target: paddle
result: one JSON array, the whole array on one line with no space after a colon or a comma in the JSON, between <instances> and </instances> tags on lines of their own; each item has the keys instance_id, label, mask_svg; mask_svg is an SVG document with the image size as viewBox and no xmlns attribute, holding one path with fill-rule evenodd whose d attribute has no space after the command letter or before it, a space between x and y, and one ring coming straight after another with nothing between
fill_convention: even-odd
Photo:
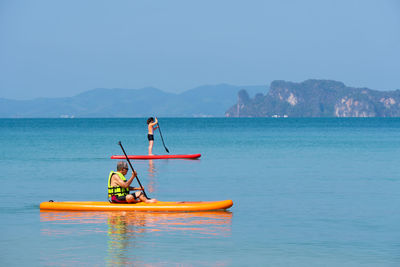
<instances>
[{"instance_id":1,"label":"paddle","mask_svg":"<svg viewBox=\"0 0 400 267\"><path fill-rule=\"evenodd\" d=\"M162 134L159 123L156 124L158 124L158 128L162 142L165 149L168 154L169 152L169 151L167 147L165 145Z\"/></svg>"},{"instance_id":2,"label":"paddle","mask_svg":"<svg viewBox=\"0 0 400 267\"><path fill-rule=\"evenodd\" d=\"M131 168L132 172L134 172L134 169L124 149L120 140L118 143L120 146ZM144 188L141 183L137 175L136 178L140 187L143 191L144 195L147 199L149 199L146 194Z\"/></svg>"}]
</instances>

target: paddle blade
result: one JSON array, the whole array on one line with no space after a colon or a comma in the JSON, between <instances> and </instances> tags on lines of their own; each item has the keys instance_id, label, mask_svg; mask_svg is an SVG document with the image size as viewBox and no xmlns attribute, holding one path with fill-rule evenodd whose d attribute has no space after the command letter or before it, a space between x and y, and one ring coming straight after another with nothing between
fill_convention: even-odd
<instances>
[{"instance_id":1,"label":"paddle blade","mask_svg":"<svg viewBox=\"0 0 400 267\"><path fill-rule=\"evenodd\" d=\"M162 143L164 147L167 152L168 154L169 152L169 151L167 147L165 145L161 130L159 125L158 123L158 128L162 142Z\"/></svg>"}]
</instances>

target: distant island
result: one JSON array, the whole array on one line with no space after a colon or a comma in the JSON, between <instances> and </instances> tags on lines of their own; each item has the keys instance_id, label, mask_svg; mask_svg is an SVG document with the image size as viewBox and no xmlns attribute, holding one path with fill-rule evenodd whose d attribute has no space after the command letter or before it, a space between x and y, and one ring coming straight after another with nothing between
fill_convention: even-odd
<instances>
[{"instance_id":1,"label":"distant island","mask_svg":"<svg viewBox=\"0 0 400 267\"><path fill-rule=\"evenodd\" d=\"M119 118L156 116L163 117L223 117L227 109L236 101L238 92L243 89L252 94L268 91L268 85L252 86L237 86L226 84L220 84L216 85L207 85L194 88L178 94L165 92L159 89L150 87L139 89L116 89L99 88L87 91L72 97L56 98L41 98L30 100L16 100L0 98L0 118L106 118L121 117Z\"/></svg>"},{"instance_id":2,"label":"distant island","mask_svg":"<svg viewBox=\"0 0 400 267\"><path fill-rule=\"evenodd\" d=\"M322 117L400 117L400 90L390 91L379 91L366 88L354 88L346 86L341 82L328 80L317 80L313 79L298 83L283 81L273 81L270 86L265 85L247 86L236 86L227 84L207 85L191 89L179 94L165 92L159 89L150 87L139 89L112 89L100 88L87 91L72 97L56 98L41 98L29 100L16 100L0 98L0 118L121 118L154 116L165 117Z\"/></svg>"},{"instance_id":3,"label":"distant island","mask_svg":"<svg viewBox=\"0 0 400 267\"><path fill-rule=\"evenodd\" d=\"M225 114L226 117L400 117L400 90L390 91L379 91L366 88L354 88L345 86L342 82L327 80L307 80L300 83L296 83L284 81L272 81L268 94L256 94L253 99L249 95L246 90L239 91L238 96L237 103L227 110Z\"/></svg>"}]
</instances>

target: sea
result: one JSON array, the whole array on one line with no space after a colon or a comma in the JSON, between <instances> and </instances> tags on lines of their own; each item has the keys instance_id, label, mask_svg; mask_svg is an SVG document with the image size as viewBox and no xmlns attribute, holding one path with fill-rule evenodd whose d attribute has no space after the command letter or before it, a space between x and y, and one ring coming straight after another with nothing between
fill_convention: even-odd
<instances>
[{"instance_id":1,"label":"sea","mask_svg":"<svg viewBox=\"0 0 400 267\"><path fill-rule=\"evenodd\" d=\"M202 154L198 160L131 160L149 197L164 201L211 201L232 199L234 204L227 211L187 212L47 212L39 210L40 203L46 201L107 201L107 179L110 171L115 170L118 160L110 159L111 155L122 155L119 140L129 156L147 154L148 144L146 118L113 118L101 119L66 118L62 119L0 119L0 144L1 194L0 211L0 266L400 266L400 118L159 118L164 144L171 154ZM167 154L157 129L155 133L154 154Z\"/></svg>"}]
</instances>

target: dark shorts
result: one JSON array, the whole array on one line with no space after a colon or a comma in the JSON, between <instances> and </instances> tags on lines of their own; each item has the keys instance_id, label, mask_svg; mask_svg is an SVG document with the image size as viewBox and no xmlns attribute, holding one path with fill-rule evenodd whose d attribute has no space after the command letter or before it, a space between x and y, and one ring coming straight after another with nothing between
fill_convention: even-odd
<instances>
[{"instance_id":1,"label":"dark shorts","mask_svg":"<svg viewBox=\"0 0 400 267\"><path fill-rule=\"evenodd\" d=\"M126 196L117 196L113 195L111 198L111 202L116 203L127 203L126 198Z\"/></svg>"},{"instance_id":2,"label":"dark shorts","mask_svg":"<svg viewBox=\"0 0 400 267\"><path fill-rule=\"evenodd\" d=\"M111 198L111 202L114 203L129 203L126 200L126 196L117 196L113 195ZM137 202L138 200L139 202L139 197L144 193L142 192L135 192L131 194Z\"/></svg>"},{"instance_id":3,"label":"dark shorts","mask_svg":"<svg viewBox=\"0 0 400 267\"><path fill-rule=\"evenodd\" d=\"M148 134L148 136L147 136L149 141L154 141L154 135L152 134Z\"/></svg>"}]
</instances>

